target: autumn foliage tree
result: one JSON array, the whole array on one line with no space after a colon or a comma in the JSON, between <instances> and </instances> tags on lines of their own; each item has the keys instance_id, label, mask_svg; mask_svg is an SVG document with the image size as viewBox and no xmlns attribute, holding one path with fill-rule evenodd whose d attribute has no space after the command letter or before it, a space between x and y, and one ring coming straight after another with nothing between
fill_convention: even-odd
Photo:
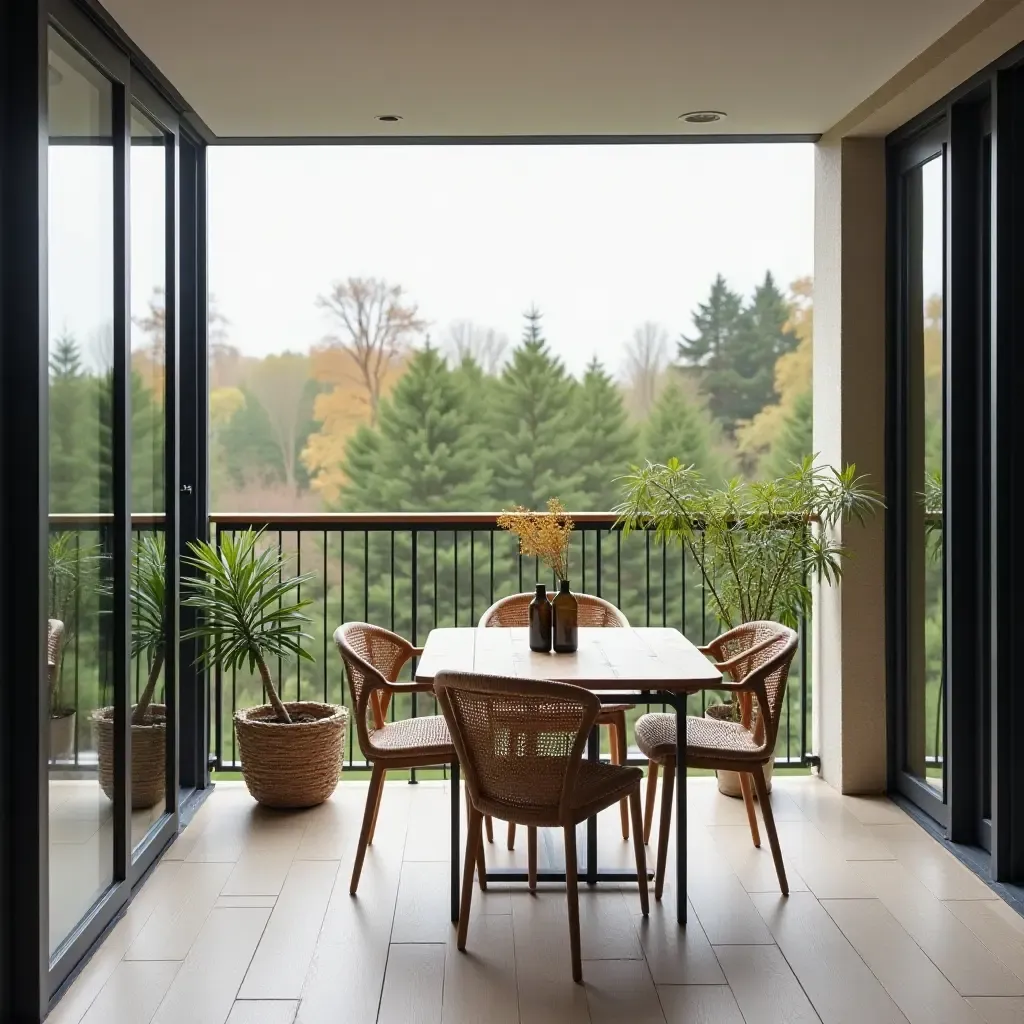
<instances>
[{"instance_id":1,"label":"autumn foliage tree","mask_svg":"<svg viewBox=\"0 0 1024 1024\"><path fill-rule=\"evenodd\" d=\"M395 367L425 328L426 322L419 317L418 308L405 293L402 287L377 278L350 277L332 284L330 291L317 297L316 304L327 313L334 323L336 331L324 339L325 346L338 349L347 356L347 371L363 388L363 398L369 407L369 424L375 426L385 383Z\"/></svg>"}]
</instances>

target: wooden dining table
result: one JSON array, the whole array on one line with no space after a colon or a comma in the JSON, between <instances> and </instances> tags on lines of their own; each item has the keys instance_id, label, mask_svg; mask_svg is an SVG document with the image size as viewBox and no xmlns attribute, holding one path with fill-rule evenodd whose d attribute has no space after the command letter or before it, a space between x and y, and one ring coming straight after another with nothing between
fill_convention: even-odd
<instances>
[{"instance_id":1,"label":"wooden dining table","mask_svg":"<svg viewBox=\"0 0 1024 1024\"><path fill-rule=\"evenodd\" d=\"M578 650L572 654L537 653L530 650L527 628L465 627L433 629L429 634L415 673L416 681L431 683L440 671L457 671L572 683L592 691L604 704L656 700L672 706L676 714L677 758L681 780L675 788L677 920L686 924L686 822L687 800L685 783L686 745L686 695L721 684L722 674L680 631L668 627L580 628ZM458 920L460 891L459 872L461 838L459 764L451 764L451 909L453 922ZM597 861L597 822L595 817L588 819L585 863L578 872L588 883L637 881L636 872L600 870ZM487 869L487 881L527 881L526 871ZM588 738L588 758L599 759L599 738L596 726ZM538 881L565 881L564 871L538 871Z\"/></svg>"}]
</instances>

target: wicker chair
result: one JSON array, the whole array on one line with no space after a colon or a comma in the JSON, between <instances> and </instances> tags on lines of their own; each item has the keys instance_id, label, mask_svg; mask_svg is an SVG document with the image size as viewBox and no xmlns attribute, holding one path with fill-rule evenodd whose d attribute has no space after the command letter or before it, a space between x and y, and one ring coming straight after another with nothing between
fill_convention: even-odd
<instances>
[{"instance_id":1,"label":"wicker chair","mask_svg":"<svg viewBox=\"0 0 1024 1024\"><path fill-rule=\"evenodd\" d=\"M51 700L55 693L57 680L59 674L61 651L65 627L61 620L48 619L47 651L48 678ZM50 707L50 711L63 710Z\"/></svg>"},{"instance_id":2,"label":"wicker chair","mask_svg":"<svg viewBox=\"0 0 1024 1024\"><path fill-rule=\"evenodd\" d=\"M530 592L502 598L485 611L478 623L479 627L527 627L529 623L529 606L535 596ZM629 627L629 621L620 610L604 599L589 594L576 594L578 609L578 625L584 627ZM609 728L610 759L613 764L625 764L627 757L627 731L625 713L636 706L631 704L602 705L596 724ZM623 799L620 803L620 817L623 841L630 839L628 802ZM509 850L514 849L516 826L510 822L508 826L507 845ZM491 817L485 819L487 839L493 843L493 829Z\"/></svg>"},{"instance_id":3,"label":"wicker chair","mask_svg":"<svg viewBox=\"0 0 1024 1024\"><path fill-rule=\"evenodd\" d=\"M645 853L642 837L640 794L641 769L583 761L584 746L601 710L598 698L587 690L569 684L441 671L433 684L465 774L470 809L457 948L465 952L473 884L472 850L480 848L483 817L487 814L528 826L534 835L538 827L561 827L564 833L567 895L573 979L582 983L577 875L576 825L623 798L628 798L633 822L634 846L642 912L649 913ZM535 887L535 870L529 882Z\"/></svg>"},{"instance_id":4,"label":"wicker chair","mask_svg":"<svg viewBox=\"0 0 1024 1024\"><path fill-rule=\"evenodd\" d=\"M372 772L350 885L350 895L356 893L367 846L372 843L387 771L391 769L411 769L453 763L456 755L444 718L438 715L388 722L386 716L393 695L417 692L433 692L431 683L396 683L398 674L408 661L423 652L403 638L383 628L360 622L344 624L335 631L334 639L347 670L353 705L353 714L360 748L367 761L372 762ZM480 848L481 886L485 884L482 842Z\"/></svg>"},{"instance_id":5,"label":"wicker chair","mask_svg":"<svg viewBox=\"0 0 1024 1024\"><path fill-rule=\"evenodd\" d=\"M687 717L687 767L732 771L738 772L754 845L760 847L751 783L757 794L782 893L788 896L789 889L762 767L773 755L788 674L798 641L796 632L775 622L753 621L732 629L701 650L715 660L717 667L737 681L724 681L720 688L736 692L742 713L740 722L694 717ZM676 723L675 714L654 713L642 715L634 727L637 744L649 761L644 840L649 840L659 766L665 767L655 879L655 899L660 899L663 892L676 765Z\"/></svg>"}]
</instances>

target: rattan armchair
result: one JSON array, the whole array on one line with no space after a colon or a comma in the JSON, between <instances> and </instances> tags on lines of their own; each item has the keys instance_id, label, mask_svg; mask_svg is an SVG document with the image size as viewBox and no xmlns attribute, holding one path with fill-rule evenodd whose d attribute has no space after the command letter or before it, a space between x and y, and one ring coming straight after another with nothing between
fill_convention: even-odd
<instances>
[{"instance_id":1,"label":"rattan armchair","mask_svg":"<svg viewBox=\"0 0 1024 1024\"><path fill-rule=\"evenodd\" d=\"M564 831L567 896L573 979L582 983L577 875L576 825L622 799L628 799L633 821L633 836L642 914L649 912L645 851L643 845L640 797L641 769L583 761L584 747L600 711L599 699L589 691L569 684L455 672L438 672L433 685L464 771L470 809L457 947L465 952L470 915L474 868L472 852L480 848L484 814L528 826L534 834L538 827L561 827Z\"/></svg>"},{"instance_id":2,"label":"rattan armchair","mask_svg":"<svg viewBox=\"0 0 1024 1024\"><path fill-rule=\"evenodd\" d=\"M397 683L398 675L408 661L423 652L400 636L380 627L361 622L344 624L335 631L334 639L347 670L353 706L352 713L360 748L367 761L372 763L372 772L350 885L350 894L356 893L367 846L372 843L387 770L419 768L452 763L455 759L455 751L444 719L440 714L387 722L387 713L392 697L401 694L432 691L431 683ZM480 843L481 886L486 884L482 847Z\"/></svg>"},{"instance_id":3,"label":"rattan armchair","mask_svg":"<svg viewBox=\"0 0 1024 1024\"><path fill-rule=\"evenodd\" d=\"M721 688L736 693L742 715L739 722L693 717L687 717L686 755L688 767L738 772L754 845L760 846L751 782L759 802L782 893L788 895L788 884L762 767L772 759L789 669L799 640L795 631L772 621L754 621L732 629L703 649L733 681L722 681ZM676 769L676 720L674 714L654 713L642 715L635 725L637 745L649 761L645 823L645 843L649 838L659 766L664 767L664 776L655 880L655 899L660 899L663 892Z\"/></svg>"},{"instance_id":4,"label":"rattan armchair","mask_svg":"<svg viewBox=\"0 0 1024 1024\"><path fill-rule=\"evenodd\" d=\"M522 593L501 599L489 607L480 618L478 627L527 627L529 623L529 606L535 595L531 593ZM628 619L617 607L602 598L586 594L576 594L578 609L578 625L582 627L629 627ZM627 759L627 731L625 713L636 706L631 704L602 705L596 724L609 728L610 761L614 764L624 764ZM630 835L628 805L625 799L620 804L620 820L623 840L628 841ZM516 826L511 821L508 825L507 845L509 850L514 849ZM485 823L488 840L494 842L491 817L487 816ZM529 837L531 853L535 845L535 837Z\"/></svg>"}]
</instances>

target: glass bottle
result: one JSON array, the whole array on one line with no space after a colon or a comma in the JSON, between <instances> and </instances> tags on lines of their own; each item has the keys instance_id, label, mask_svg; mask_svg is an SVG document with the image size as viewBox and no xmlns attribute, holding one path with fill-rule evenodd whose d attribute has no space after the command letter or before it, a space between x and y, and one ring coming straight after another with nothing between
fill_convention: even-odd
<instances>
[{"instance_id":1,"label":"glass bottle","mask_svg":"<svg viewBox=\"0 0 1024 1024\"><path fill-rule=\"evenodd\" d=\"M529 644L532 651L544 653L549 653L551 649L552 637L552 607L548 598L544 584L537 583L535 596L529 606Z\"/></svg>"},{"instance_id":2,"label":"glass bottle","mask_svg":"<svg viewBox=\"0 0 1024 1024\"><path fill-rule=\"evenodd\" d=\"M561 590L552 601L553 619L553 649L555 653L575 653L578 648L578 606L576 598L570 591L569 580L561 580Z\"/></svg>"}]
</instances>

